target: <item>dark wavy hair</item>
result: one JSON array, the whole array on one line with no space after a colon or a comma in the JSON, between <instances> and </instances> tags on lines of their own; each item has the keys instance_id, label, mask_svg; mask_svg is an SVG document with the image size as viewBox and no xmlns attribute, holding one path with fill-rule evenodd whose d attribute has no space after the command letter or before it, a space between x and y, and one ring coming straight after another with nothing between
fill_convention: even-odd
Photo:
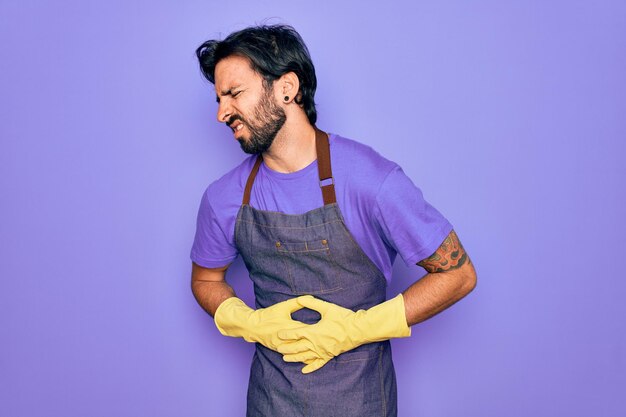
<instances>
[{"instance_id":1,"label":"dark wavy hair","mask_svg":"<svg viewBox=\"0 0 626 417\"><path fill-rule=\"evenodd\" d=\"M232 55L238 55L248 58L251 64L251 68L263 77L267 86L271 86L276 79L288 72L294 72L299 80L301 97L295 99L297 103L302 105L310 123L315 124L317 117L314 99L317 83L314 66L307 48L301 37L292 26L285 25L260 25L262 26L249 27L231 34L221 41L215 40L208 40L195 50L203 74L211 83L215 83L214 75L216 66L219 61Z\"/></svg>"}]
</instances>

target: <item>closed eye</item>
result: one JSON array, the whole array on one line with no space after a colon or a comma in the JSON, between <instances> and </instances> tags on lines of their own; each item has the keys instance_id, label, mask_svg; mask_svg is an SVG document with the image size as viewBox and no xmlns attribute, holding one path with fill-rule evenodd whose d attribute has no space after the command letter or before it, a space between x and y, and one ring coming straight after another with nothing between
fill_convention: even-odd
<instances>
[{"instance_id":1,"label":"closed eye","mask_svg":"<svg viewBox=\"0 0 626 417\"><path fill-rule=\"evenodd\" d=\"M232 91L235 89L241 87L239 86L235 86L228 90L224 91L221 93L223 96L227 96L229 95L234 98L238 96L240 93L244 91L245 90ZM219 103L221 102L220 96L218 95L216 95L216 102Z\"/></svg>"}]
</instances>

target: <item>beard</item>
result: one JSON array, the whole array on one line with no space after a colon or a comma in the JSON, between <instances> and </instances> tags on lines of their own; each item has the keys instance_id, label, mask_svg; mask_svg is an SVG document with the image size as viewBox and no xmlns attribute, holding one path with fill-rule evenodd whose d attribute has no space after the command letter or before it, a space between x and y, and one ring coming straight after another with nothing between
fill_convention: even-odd
<instances>
[{"instance_id":1,"label":"beard","mask_svg":"<svg viewBox=\"0 0 626 417\"><path fill-rule=\"evenodd\" d=\"M266 88L263 95L254 110L254 121L248 121L237 115L232 117L228 124L230 124L236 120L239 120L246 125L250 133L250 138L247 140L243 138L238 139L242 150L246 153L251 154L258 154L267 151L272 144L277 134L283 126L286 120L286 116L284 110L275 103L270 88Z\"/></svg>"}]
</instances>

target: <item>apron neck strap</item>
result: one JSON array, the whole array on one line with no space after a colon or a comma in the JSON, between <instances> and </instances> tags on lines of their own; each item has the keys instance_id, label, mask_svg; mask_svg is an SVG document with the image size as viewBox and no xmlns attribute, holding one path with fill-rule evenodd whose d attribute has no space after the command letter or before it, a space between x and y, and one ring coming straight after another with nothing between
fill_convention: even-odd
<instances>
[{"instance_id":1,"label":"apron neck strap","mask_svg":"<svg viewBox=\"0 0 626 417\"><path fill-rule=\"evenodd\" d=\"M315 127L316 137L316 146L318 165L318 170L320 185L322 192L324 204L325 205L336 203L336 197L334 185L334 179L332 175L329 138L328 134L316 128Z\"/></svg>"},{"instance_id":2,"label":"apron neck strap","mask_svg":"<svg viewBox=\"0 0 626 417\"><path fill-rule=\"evenodd\" d=\"M319 178L324 204L325 205L336 203L336 197L331 167L329 138L327 134L315 127L316 145ZM249 175L244 192L242 204L249 205L252 186L262 162L262 154L259 154Z\"/></svg>"},{"instance_id":3,"label":"apron neck strap","mask_svg":"<svg viewBox=\"0 0 626 417\"><path fill-rule=\"evenodd\" d=\"M260 165L262 161L262 156L263 155L259 154L251 171L248 178L244 192L243 200L241 205L249 205L252 186L255 178L258 172Z\"/></svg>"}]
</instances>

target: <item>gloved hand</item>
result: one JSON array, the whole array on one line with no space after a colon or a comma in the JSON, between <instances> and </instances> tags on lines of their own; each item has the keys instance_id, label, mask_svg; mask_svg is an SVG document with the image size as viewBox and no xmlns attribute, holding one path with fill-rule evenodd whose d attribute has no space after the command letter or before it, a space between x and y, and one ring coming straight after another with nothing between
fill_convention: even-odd
<instances>
[{"instance_id":1,"label":"gloved hand","mask_svg":"<svg viewBox=\"0 0 626 417\"><path fill-rule=\"evenodd\" d=\"M369 309L355 312L337 305L312 297L301 297L297 299L301 306L318 311L321 315L321 320L314 324L292 329L279 330L278 337L284 342L278 344L278 351L286 362L303 362L307 365L302 369L302 373L306 374L319 369L334 357L366 343L383 341L392 338L408 337L412 332L406 321L403 295L398 296Z\"/></svg>"},{"instance_id":2,"label":"gloved hand","mask_svg":"<svg viewBox=\"0 0 626 417\"><path fill-rule=\"evenodd\" d=\"M256 342L260 343L268 348L276 351L279 344L284 342L279 339L276 333L280 330L300 328L304 323L292 319L290 314L304 308L297 300L311 297L313 296L304 296L277 303L269 307L255 310L250 308L240 299L236 297L228 298L219 305L214 316L215 323L219 331L225 336L240 337L249 342Z\"/></svg>"}]
</instances>

